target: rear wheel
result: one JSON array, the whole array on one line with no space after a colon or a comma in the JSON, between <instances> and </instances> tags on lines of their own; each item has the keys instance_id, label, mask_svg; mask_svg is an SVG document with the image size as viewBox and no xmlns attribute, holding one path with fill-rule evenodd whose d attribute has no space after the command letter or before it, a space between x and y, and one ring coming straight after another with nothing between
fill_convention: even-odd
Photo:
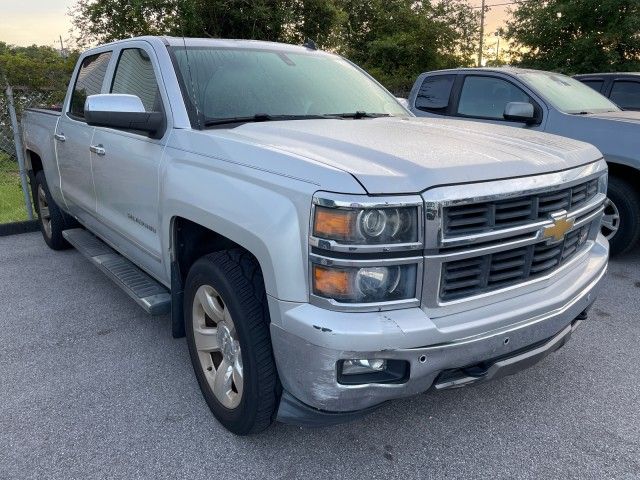
<instances>
[{"instance_id":1,"label":"rear wheel","mask_svg":"<svg viewBox=\"0 0 640 480\"><path fill-rule=\"evenodd\" d=\"M622 254L630 249L637 244L640 237L640 200L638 192L626 181L614 176L609 177L608 192L608 200L605 206L605 210L602 225L602 233L609 239L610 245L610 250L612 255Z\"/></svg>"},{"instance_id":2,"label":"rear wheel","mask_svg":"<svg viewBox=\"0 0 640 480\"><path fill-rule=\"evenodd\" d=\"M48 246L54 250L61 250L71 247L62 236L63 230L77 226L77 222L72 218L61 210L51 196L43 171L39 171L35 177L36 182L35 189L35 202L39 220L40 229L44 239Z\"/></svg>"},{"instance_id":3,"label":"rear wheel","mask_svg":"<svg viewBox=\"0 0 640 480\"><path fill-rule=\"evenodd\" d=\"M241 250L230 250L207 255L195 262L188 274L185 287L184 317L187 341L194 370L205 400L216 418L231 432L242 435L258 432L265 429L273 422L280 397L280 388L270 340L269 326L270 322L263 281L259 266L251 255Z\"/></svg>"}]
</instances>

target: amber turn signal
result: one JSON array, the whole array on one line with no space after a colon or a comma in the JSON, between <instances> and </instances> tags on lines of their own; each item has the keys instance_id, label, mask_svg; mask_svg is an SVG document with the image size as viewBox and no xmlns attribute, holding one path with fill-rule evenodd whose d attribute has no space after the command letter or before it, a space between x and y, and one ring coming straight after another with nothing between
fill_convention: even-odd
<instances>
[{"instance_id":1,"label":"amber turn signal","mask_svg":"<svg viewBox=\"0 0 640 480\"><path fill-rule=\"evenodd\" d=\"M348 272L344 270L330 269L317 265L313 265L313 287L314 293L331 298L339 298L350 294L350 276Z\"/></svg>"},{"instance_id":2,"label":"amber turn signal","mask_svg":"<svg viewBox=\"0 0 640 480\"><path fill-rule=\"evenodd\" d=\"M346 240L352 236L356 212L349 210L332 209L321 207L317 207L314 218L314 222L313 231L315 236L325 238L330 238Z\"/></svg>"}]
</instances>

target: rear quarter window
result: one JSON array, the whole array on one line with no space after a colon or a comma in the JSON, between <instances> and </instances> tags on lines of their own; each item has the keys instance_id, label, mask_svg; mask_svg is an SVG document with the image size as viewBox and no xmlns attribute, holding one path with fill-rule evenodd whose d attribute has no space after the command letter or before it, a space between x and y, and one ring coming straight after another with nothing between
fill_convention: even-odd
<instances>
[{"instance_id":1,"label":"rear quarter window","mask_svg":"<svg viewBox=\"0 0 640 480\"><path fill-rule=\"evenodd\" d=\"M455 75L435 75L437 76L426 77L419 89L415 102L415 107L420 110L435 113L445 114L448 107L451 93L455 78Z\"/></svg>"},{"instance_id":2,"label":"rear quarter window","mask_svg":"<svg viewBox=\"0 0 640 480\"><path fill-rule=\"evenodd\" d=\"M105 75L111 56L111 52L104 52L97 54L88 56L83 59L78 73L71 98L69 112L70 116L80 119L84 119L84 106L86 98L91 95L100 94Z\"/></svg>"}]
</instances>

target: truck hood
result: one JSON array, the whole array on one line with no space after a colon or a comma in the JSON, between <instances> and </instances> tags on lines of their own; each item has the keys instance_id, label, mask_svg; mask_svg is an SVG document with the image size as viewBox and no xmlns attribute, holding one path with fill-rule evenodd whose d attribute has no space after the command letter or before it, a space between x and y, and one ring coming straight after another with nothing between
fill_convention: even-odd
<instances>
[{"instance_id":1,"label":"truck hood","mask_svg":"<svg viewBox=\"0 0 640 480\"><path fill-rule=\"evenodd\" d=\"M602 157L596 148L588 144L552 135L521 129L466 121L424 118L386 118L351 120L315 120L248 123L232 129L209 131L236 141L254 143L343 170L353 175L370 194L417 193L437 185L486 181L547 173L590 163Z\"/></svg>"}]
</instances>

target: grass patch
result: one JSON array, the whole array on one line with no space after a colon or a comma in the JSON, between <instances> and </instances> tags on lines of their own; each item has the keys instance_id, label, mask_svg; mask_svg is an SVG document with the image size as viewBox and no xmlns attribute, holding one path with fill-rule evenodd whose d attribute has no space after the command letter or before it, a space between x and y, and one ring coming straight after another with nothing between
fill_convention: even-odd
<instances>
[{"instance_id":1,"label":"grass patch","mask_svg":"<svg viewBox=\"0 0 640 480\"><path fill-rule=\"evenodd\" d=\"M19 170L17 162L4 153L0 152L0 224L27 220L27 213L20 181Z\"/></svg>"}]
</instances>

